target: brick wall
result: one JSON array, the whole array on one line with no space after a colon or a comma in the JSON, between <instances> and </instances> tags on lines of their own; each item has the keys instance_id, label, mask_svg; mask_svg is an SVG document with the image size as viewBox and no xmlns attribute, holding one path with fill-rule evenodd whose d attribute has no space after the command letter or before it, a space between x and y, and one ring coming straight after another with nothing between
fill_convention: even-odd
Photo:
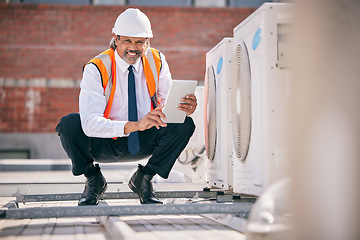
<instances>
[{"instance_id":1,"label":"brick wall","mask_svg":"<svg viewBox=\"0 0 360 240\"><path fill-rule=\"evenodd\" d=\"M78 111L78 88L70 87L62 82L73 81L81 79L82 68L83 64L103 50L107 49L115 19L127 7L121 6L77 6L10 4L0 4L0 132L53 132L59 118L68 113ZM169 7L141 7L142 11L151 19L154 36L150 45L161 50L166 56L174 79L193 79L202 81L205 74L205 54L224 37L231 37L233 28L248 16L255 9L225 8L191 8ZM49 80L61 82L61 84L48 85ZM32 82L40 80L46 83L38 85Z\"/></svg>"},{"instance_id":2,"label":"brick wall","mask_svg":"<svg viewBox=\"0 0 360 240\"><path fill-rule=\"evenodd\" d=\"M31 88L25 87L3 87L0 91L0 126L1 132L11 133L30 132L54 132L57 123L61 116L67 113L78 111L78 96L79 92L78 88L58 88L36 87Z\"/></svg>"}]
</instances>

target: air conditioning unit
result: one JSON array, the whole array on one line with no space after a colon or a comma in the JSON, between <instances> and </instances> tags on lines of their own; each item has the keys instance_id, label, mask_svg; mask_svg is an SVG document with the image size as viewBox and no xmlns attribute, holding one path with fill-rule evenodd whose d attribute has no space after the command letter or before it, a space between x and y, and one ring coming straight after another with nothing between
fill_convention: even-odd
<instances>
[{"instance_id":1,"label":"air conditioning unit","mask_svg":"<svg viewBox=\"0 0 360 240\"><path fill-rule=\"evenodd\" d=\"M287 45L291 23L291 4L279 3L265 3L234 29L234 43L231 74L230 111L232 140L233 182L235 193L259 196L270 184L286 175L287 162L286 155L286 135L285 130L286 122L286 103L290 94L289 88L290 80L287 57L288 57Z\"/></svg>"},{"instance_id":2,"label":"air conditioning unit","mask_svg":"<svg viewBox=\"0 0 360 240\"><path fill-rule=\"evenodd\" d=\"M229 132L230 116L228 109L229 104L230 84L231 61L233 48L233 38L225 38L206 54L206 71L204 87L204 127L206 154L206 160L205 164L206 172L206 180L209 187L214 188L220 188L226 190L232 189L232 172L230 136Z\"/></svg>"}]
</instances>

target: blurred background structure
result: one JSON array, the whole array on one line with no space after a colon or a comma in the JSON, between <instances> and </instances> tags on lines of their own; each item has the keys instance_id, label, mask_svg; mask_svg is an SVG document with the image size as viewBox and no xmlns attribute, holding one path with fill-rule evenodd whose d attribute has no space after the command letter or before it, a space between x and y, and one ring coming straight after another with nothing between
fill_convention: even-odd
<instances>
[{"instance_id":1,"label":"blurred background structure","mask_svg":"<svg viewBox=\"0 0 360 240\"><path fill-rule=\"evenodd\" d=\"M291 128L290 140L292 144L289 157L293 165L291 175L293 179L293 195L294 213L297 239L355 240L360 238L360 186L360 152L359 148L360 136L360 69L359 65L360 47L360 2L356 0L303 0L298 2L296 14L297 19L294 31L293 77L290 124Z\"/></svg>"},{"instance_id":2,"label":"blurred background structure","mask_svg":"<svg viewBox=\"0 0 360 240\"><path fill-rule=\"evenodd\" d=\"M203 81L205 73L205 54L225 36L232 36L232 29L243 20L265 1L261 0L224 0L220 1L206 0L170 0L166 1L152 0L33 0L1 0L0 5L0 158L41 159L66 158L54 129L60 118L69 113L78 111L79 84L82 76L82 67L90 58L107 49L111 36L111 30L117 16L128 7L139 7L151 19L154 35L151 44L162 51L166 56L174 79L189 79Z\"/></svg>"}]
</instances>

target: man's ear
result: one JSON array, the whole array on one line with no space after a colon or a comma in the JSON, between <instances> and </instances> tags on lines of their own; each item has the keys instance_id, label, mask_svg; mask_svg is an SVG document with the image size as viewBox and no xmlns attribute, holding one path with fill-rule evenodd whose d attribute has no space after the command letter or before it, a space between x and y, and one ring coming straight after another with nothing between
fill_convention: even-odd
<instances>
[{"instance_id":1,"label":"man's ear","mask_svg":"<svg viewBox=\"0 0 360 240\"><path fill-rule=\"evenodd\" d=\"M119 39L118 36L114 33L112 33L113 36L115 40L115 44Z\"/></svg>"},{"instance_id":2,"label":"man's ear","mask_svg":"<svg viewBox=\"0 0 360 240\"><path fill-rule=\"evenodd\" d=\"M146 50L148 50L150 46L150 39L148 38L146 42Z\"/></svg>"}]
</instances>

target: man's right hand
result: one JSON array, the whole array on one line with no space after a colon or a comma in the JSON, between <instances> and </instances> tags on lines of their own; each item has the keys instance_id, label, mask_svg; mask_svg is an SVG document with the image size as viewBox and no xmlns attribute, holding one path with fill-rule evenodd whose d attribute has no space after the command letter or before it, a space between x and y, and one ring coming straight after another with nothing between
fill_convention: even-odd
<instances>
[{"instance_id":1,"label":"man's right hand","mask_svg":"<svg viewBox=\"0 0 360 240\"><path fill-rule=\"evenodd\" d=\"M140 120L138 122L139 131L143 131L148 129L154 126L158 129L160 129L160 127L165 127L168 125L161 120L164 119L166 120L166 116L165 115L162 111L162 109L164 105L161 105L146 115Z\"/></svg>"},{"instance_id":2,"label":"man's right hand","mask_svg":"<svg viewBox=\"0 0 360 240\"><path fill-rule=\"evenodd\" d=\"M168 125L161 120L163 119L167 120L165 115L162 111L163 105L162 105L150 112L146 115L140 120L136 122L127 122L125 125L124 129L124 133L127 134L136 131L143 131L155 126L158 130L161 127L165 127Z\"/></svg>"}]
</instances>

